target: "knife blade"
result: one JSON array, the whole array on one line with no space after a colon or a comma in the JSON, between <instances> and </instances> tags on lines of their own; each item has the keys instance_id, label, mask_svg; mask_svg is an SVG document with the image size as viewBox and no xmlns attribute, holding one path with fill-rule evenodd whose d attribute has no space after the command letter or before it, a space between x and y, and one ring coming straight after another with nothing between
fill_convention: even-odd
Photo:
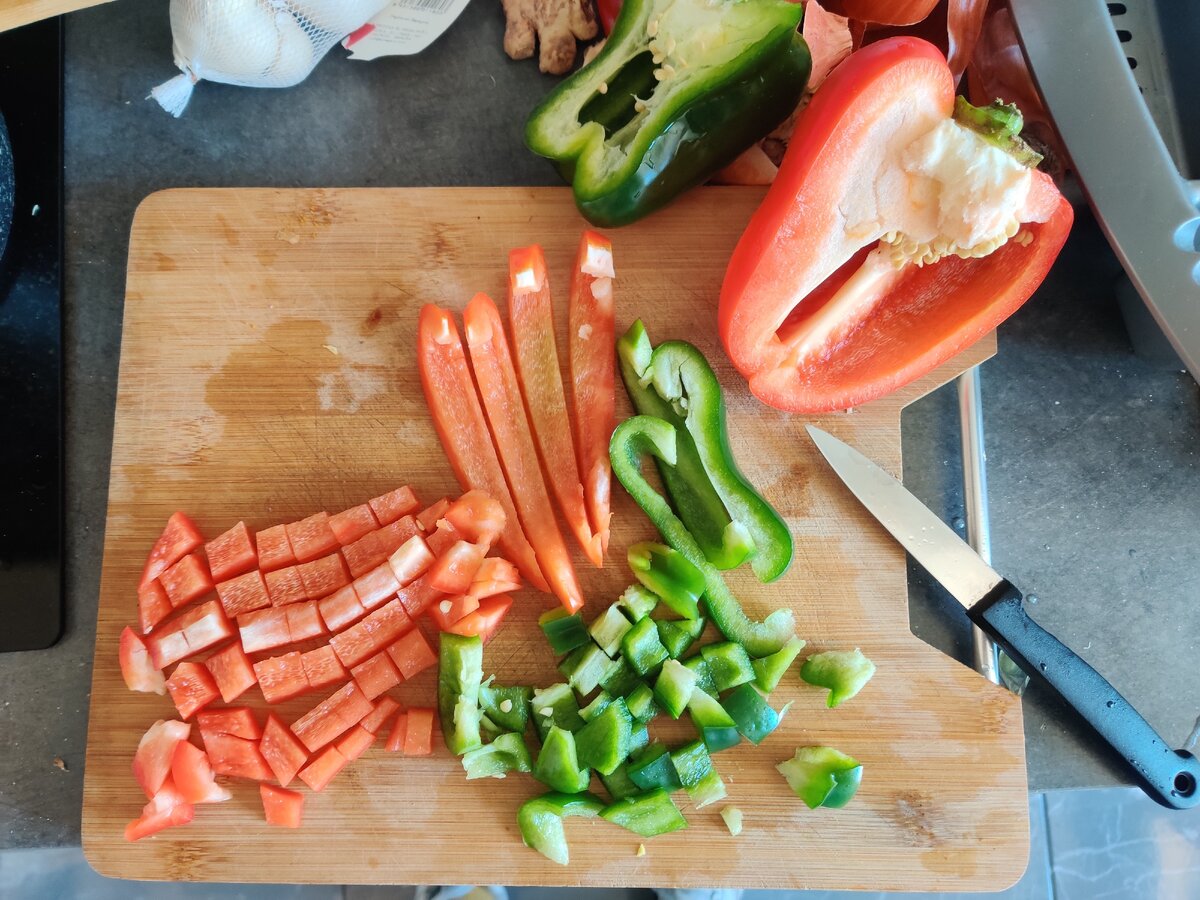
<instances>
[{"instance_id":1,"label":"knife blade","mask_svg":"<svg viewBox=\"0 0 1200 900\"><path fill-rule=\"evenodd\" d=\"M997 572L897 480L857 450L811 424L806 428L825 459L858 500L939 583L965 608L970 619L987 633L1026 673L1061 696L1128 763L1141 786L1152 799L1169 808L1184 809L1200 805L1200 762L1189 751L1172 749L1109 682L1080 657L1026 614L1021 592Z\"/></svg>"}]
</instances>

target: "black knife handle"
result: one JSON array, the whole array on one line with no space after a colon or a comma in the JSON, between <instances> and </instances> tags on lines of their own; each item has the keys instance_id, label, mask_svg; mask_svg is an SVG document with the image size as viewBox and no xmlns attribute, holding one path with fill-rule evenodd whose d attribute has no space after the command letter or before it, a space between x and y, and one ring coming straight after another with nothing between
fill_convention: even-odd
<instances>
[{"instance_id":1,"label":"black knife handle","mask_svg":"<svg viewBox=\"0 0 1200 900\"><path fill-rule=\"evenodd\" d=\"M1064 644L1030 618L1023 607L1021 592L1009 583L1003 582L968 611L969 617L995 640L1023 670L1047 684L1078 712L1131 766L1149 797L1169 808L1184 809L1200 805L1200 762L1187 750L1172 750L1145 720L1106 679Z\"/></svg>"}]
</instances>

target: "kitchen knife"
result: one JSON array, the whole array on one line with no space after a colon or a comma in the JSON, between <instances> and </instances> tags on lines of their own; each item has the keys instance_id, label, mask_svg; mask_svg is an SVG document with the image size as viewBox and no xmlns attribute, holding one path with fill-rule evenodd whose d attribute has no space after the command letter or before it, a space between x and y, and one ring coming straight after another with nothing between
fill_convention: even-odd
<instances>
[{"instance_id":1,"label":"kitchen knife","mask_svg":"<svg viewBox=\"0 0 1200 900\"><path fill-rule=\"evenodd\" d=\"M1050 633L1040 627L1025 612L1020 591L990 567L976 552L894 478L853 448L820 429L808 425L810 435L832 468L866 508L942 586L964 606L970 619L985 632L1028 674L1046 684L1069 704L1129 763L1148 796L1168 808L1183 809L1200 805L1200 762L1187 750L1172 750L1145 720L1098 672Z\"/></svg>"}]
</instances>

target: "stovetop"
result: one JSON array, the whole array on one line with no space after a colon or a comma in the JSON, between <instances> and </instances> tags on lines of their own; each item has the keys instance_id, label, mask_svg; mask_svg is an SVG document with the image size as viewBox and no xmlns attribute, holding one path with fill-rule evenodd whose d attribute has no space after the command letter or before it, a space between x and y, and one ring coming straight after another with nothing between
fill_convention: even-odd
<instances>
[{"instance_id":1,"label":"stovetop","mask_svg":"<svg viewBox=\"0 0 1200 900\"><path fill-rule=\"evenodd\" d=\"M0 105L12 146L16 186L12 229L0 265L0 424L4 433L0 437L0 651L44 648L56 642L62 631L62 353L62 30L58 18L0 34Z\"/></svg>"}]
</instances>

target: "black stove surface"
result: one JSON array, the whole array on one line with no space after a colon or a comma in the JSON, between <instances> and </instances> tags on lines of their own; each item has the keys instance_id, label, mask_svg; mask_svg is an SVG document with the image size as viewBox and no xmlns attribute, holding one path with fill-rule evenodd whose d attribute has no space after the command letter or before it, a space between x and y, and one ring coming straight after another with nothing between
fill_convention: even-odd
<instances>
[{"instance_id":1,"label":"black stove surface","mask_svg":"<svg viewBox=\"0 0 1200 900\"><path fill-rule=\"evenodd\" d=\"M55 644L63 629L62 576L62 414L61 410L62 188L62 36L60 20L53 19L0 34L0 108L11 140L16 184L12 229L0 263L0 425L5 433L0 436L0 651L39 649Z\"/></svg>"}]
</instances>

